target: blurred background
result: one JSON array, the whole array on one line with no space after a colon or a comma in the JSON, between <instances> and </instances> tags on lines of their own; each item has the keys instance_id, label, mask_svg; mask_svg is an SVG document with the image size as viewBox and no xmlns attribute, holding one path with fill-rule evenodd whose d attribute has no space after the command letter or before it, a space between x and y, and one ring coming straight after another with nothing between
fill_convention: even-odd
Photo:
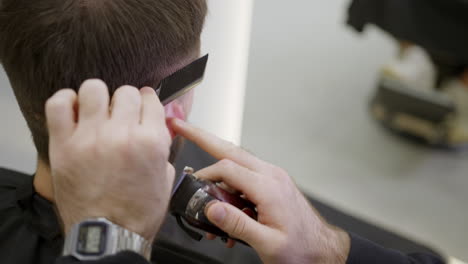
<instances>
[{"instance_id":1,"label":"blurred background","mask_svg":"<svg viewBox=\"0 0 468 264\"><path fill-rule=\"evenodd\" d=\"M397 54L397 44L389 36L376 28L370 28L361 36L345 25L350 0L306 1L255 0L242 142L243 146L263 158L288 170L290 174L305 191L351 214L359 216L411 238L425 243L464 260L468 260L468 209L468 153L435 150L405 141L383 129L372 120L368 112L368 102L374 90L379 68Z\"/></svg>"},{"instance_id":2,"label":"blurred background","mask_svg":"<svg viewBox=\"0 0 468 264\"><path fill-rule=\"evenodd\" d=\"M262 158L286 169L304 191L352 215L357 216L402 235L438 249L443 253L468 260L467 242L468 232L468 153L430 148L405 141L376 124L368 114L368 101L376 85L378 69L398 52L394 41L385 33L373 26L360 36L345 24L349 0L310 1L306 0L285 1L275 0L211 1L209 16L203 38L203 50L212 55L205 81L197 92L192 122L220 136L238 143ZM35 164L35 154L26 125L22 118L4 72L0 68L0 116L2 123L0 142L0 166L33 173Z\"/></svg>"}]
</instances>

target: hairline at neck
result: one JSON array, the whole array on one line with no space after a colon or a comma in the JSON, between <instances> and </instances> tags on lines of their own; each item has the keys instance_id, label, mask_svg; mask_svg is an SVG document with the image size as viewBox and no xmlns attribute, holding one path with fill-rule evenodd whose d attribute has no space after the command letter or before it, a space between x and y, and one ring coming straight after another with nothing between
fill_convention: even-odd
<instances>
[{"instance_id":1,"label":"hairline at neck","mask_svg":"<svg viewBox=\"0 0 468 264\"><path fill-rule=\"evenodd\" d=\"M50 166L43 161L39 158L38 159L36 171L34 178L33 184L35 191L39 194L44 198L51 202L54 202L54 191Z\"/></svg>"}]
</instances>

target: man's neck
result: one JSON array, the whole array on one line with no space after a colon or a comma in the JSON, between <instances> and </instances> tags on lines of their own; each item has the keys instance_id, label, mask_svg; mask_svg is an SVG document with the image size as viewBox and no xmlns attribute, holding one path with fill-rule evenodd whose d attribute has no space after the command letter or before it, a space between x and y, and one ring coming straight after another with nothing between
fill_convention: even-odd
<instances>
[{"instance_id":1,"label":"man's neck","mask_svg":"<svg viewBox=\"0 0 468 264\"><path fill-rule=\"evenodd\" d=\"M51 171L49 166L45 163L39 159L38 162L36 173L35 175L33 184L36 191L38 193L43 197L51 202L55 201L54 200L54 193L53 188Z\"/></svg>"}]
</instances>

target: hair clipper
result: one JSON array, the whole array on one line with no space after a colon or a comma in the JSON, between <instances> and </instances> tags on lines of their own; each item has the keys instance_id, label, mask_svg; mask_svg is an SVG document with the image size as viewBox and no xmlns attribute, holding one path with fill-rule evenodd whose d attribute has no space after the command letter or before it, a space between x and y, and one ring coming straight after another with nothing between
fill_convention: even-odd
<instances>
[{"instance_id":1,"label":"hair clipper","mask_svg":"<svg viewBox=\"0 0 468 264\"><path fill-rule=\"evenodd\" d=\"M228 203L238 208L252 218L257 220L257 211L255 205L246 199L242 198L240 194L229 191L221 187L219 183L215 183L197 178L194 174L194 170L190 167L186 167L182 176L174 188L172 195L170 206L170 212L175 216L180 227L191 237L196 240L200 241L203 236L197 232L187 227L182 220L191 226L213 234L219 236L224 242L228 239L233 239L247 245L245 242L229 237L229 235L211 223L205 215L205 209L208 204L213 201L219 201Z\"/></svg>"}]
</instances>

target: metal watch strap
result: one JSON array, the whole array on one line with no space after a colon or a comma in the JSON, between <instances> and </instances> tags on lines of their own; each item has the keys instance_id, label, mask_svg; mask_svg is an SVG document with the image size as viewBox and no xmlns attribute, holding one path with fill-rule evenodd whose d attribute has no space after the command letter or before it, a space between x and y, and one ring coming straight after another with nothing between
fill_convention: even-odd
<instances>
[{"instance_id":1,"label":"metal watch strap","mask_svg":"<svg viewBox=\"0 0 468 264\"><path fill-rule=\"evenodd\" d=\"M116 254L123 251L132 251L141 255L149 261L150 261L152 249L152 243L138 234L131 231L112 222L105 218L96 218L83 221L81 223L74 225L65 239L63 252L63 256L67 256L71 255L81 260L92 260ZM79 230L82 225L89 222L98 222L106 224L108 231L106 242L106 249L103 255L94 257L94 258L83 256L76 251Z\"/></svg>"},{"instance_id":2,"label":"metal watch strap","mask_svg":"<svg viewBox=\"0 0 468 264\"><path fill-rule=\"evenodd\" d=\"M148 260L151 258L152 244L147 240L141 236L136 233L130 231L117 225L116 224L118 234L117 235L117 241L116 252L112 252L115 254L122 251L128 250L136 252L140 254Z\"/></svg>"}]
</instances>

